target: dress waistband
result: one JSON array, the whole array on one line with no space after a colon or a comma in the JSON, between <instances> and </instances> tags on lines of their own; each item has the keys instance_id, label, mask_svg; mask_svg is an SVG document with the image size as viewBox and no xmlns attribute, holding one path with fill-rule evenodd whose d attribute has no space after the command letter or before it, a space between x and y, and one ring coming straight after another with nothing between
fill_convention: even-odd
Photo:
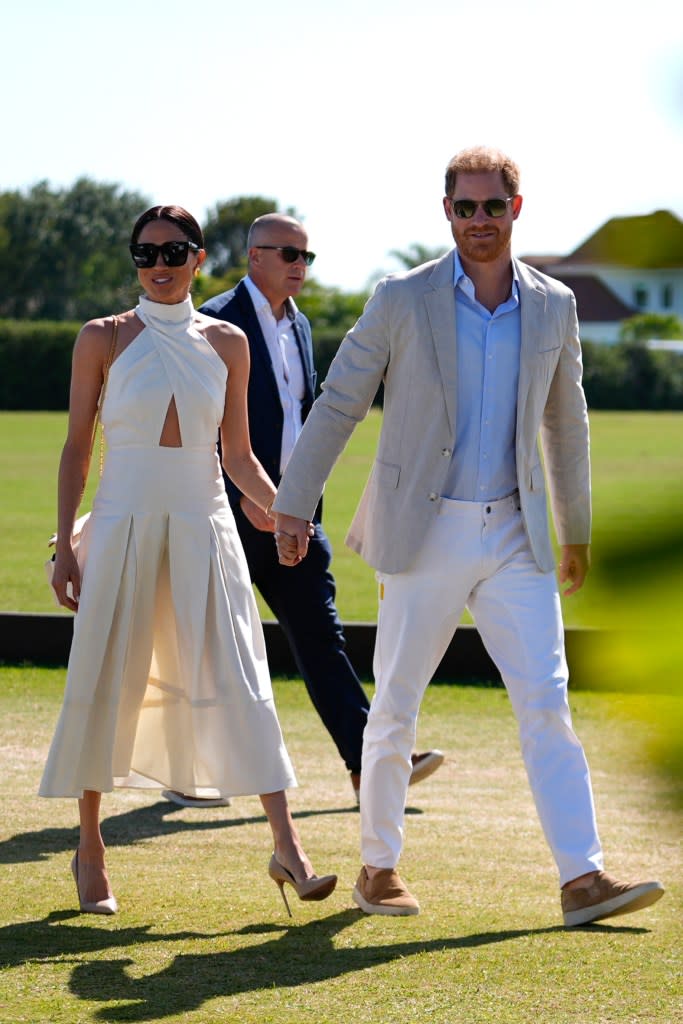
<instances>
[{"instance_id":1,"label":"dress waistband","mask_svg":"<svg viewBox=\"0 0 683 1024\"><path fill-rule=\"evenodd\" d=\"M145 510L154 511L185 510L189 513L227 502L224 482L215 448L200 451L183 448L153 447L116 447L108 451L104 463L104 471L99 483L94 505L98 509L140 511Z\"/></svg>"}]
</instances>

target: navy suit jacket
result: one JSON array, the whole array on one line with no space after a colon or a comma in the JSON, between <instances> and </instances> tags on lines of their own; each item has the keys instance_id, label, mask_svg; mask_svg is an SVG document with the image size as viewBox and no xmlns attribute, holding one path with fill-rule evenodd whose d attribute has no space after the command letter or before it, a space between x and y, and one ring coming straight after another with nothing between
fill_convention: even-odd
<instances>
[{"instance_id":1,"label":"navy suit jacket","mask_svg":"<svg viewBox=\"0 0 683 1024\"><path fill-rule=\"evenodd\" d=\"M235 288L213 297L200 307L200 312L218 319L230 322L245 332L249 343L251 364L248 388L248 413L251 444L253 451L276 486L279 482L283 416L277 383L268 348L250 294L242 280ZM302 403L302 422L307 417L315 398L316 372L314 368L311 329L306 317L297 310L292 325L302 363L304 379L304 397ZM224 473L229 500L233 508L239 506L241 492ZM319 507L314 520L319 521Z\"/></svg>"}]
</instances>

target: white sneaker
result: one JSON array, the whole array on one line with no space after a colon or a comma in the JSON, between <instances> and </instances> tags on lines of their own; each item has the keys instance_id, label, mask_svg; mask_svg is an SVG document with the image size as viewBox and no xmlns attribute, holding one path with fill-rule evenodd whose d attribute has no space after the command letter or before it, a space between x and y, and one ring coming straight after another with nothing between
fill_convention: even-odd
<instances>
[{"instance_id":1,"label":"white sneaker","mask_svg":"<svg viewBox=\"0 0 683 1024\"><path fill-rule=\"evenodd\" d=\"M227 807L231 805L231 800L227 797L202 797L187 795L177 791L171 790L162 790L162 796L169 801L183 807L203 808L222 807Z\"/></svg>"},{"instance_id":2,"label":"white sneaker","mask_svg":"<svg viewBox=\"0 0 683 1024\"><path fill-rule=\"evenodd\" d=\"M425 779L435 772L443 763L445 759L444 755L438 748L421 753L413 753L411 756L412 768L409 780L409 786ZM350 773L351 783L357 805L360 805L360 774Z\"/></svg>"},{"instance_id":3,"label":"white sneaker","mask_svg":"<svg viewBox=\"0 0 683 1024\"><path fill-rule=\"evenodd\" d=\"M435 749L422 753L414 753L411 755L412 769L408 785L412 785L423 780L435 772L444 763L444 755L439 749Z\"/></svg>"}]
</instances>

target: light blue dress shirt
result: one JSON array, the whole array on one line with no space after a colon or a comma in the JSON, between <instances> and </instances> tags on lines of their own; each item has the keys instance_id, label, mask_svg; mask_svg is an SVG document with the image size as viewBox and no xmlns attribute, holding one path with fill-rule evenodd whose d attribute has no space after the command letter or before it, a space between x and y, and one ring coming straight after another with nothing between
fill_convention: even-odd
<instances>
[{"instance_id":1,"label":"light blue dress shirt","mask_svg":"<svg viewBox=\"0 0 683 1024\"><path fill-rule=\"evenodd\" d=\"M515 442L521 335L519 284L513 264L513 282L510 297L492 313L477 301L473 283L465 273L456 249L454 276L457 364L456 423L455 444L443 495L457 500L482 502L506 497L517 489Z\"/></svg>"}]
</instances>

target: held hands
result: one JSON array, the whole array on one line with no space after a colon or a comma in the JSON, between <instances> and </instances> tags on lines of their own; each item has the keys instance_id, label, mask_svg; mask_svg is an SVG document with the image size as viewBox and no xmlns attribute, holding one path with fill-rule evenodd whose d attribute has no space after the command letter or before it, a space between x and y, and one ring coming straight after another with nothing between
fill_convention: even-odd
<instances>
[{"instance_id":1,"label":"held hands","mask_svg":"<svg viewBox=\"0 0 683 1024\"><path fill-rule=\"evenodd\" d=\"M280 564L294 566L300 563L307 553L309 538L314 537L315 529L312 523L303 519L276 512L275 537Z\"/></svg>"},{"instance_id":2,"label":"held hands","mask_svg":"<svg viewBox=\"0 0 683 1024\"><path fill-rule=\"evenodd\" d=\"M559 568L559 580L560 584L569 582L570 584L564 591L564 596L568 596L579 590L584 582L590 566L590 546L586 544L577 544L575 545L563 545L561 549L561 556Z\"/></svg>"},{"instance_id":3,"label":"held hands","mask_svg":"<svg viewBox=\"0 0 683 1024\"><path fill-rule=\"evenodd\" d=\"M260 531L273 533L275 530L275 524L274 513L267 514L262 508L245 495L240 496L240 506L243 513L251 525L256 529Z\"/></svg>"},{"instance_id":4,"label":"held hands","mask_svg":"<svg viewBox=\"0 0 683 1024\"><path fill-rule=\"evenodd\" d=\"M72 610L77 613L79 604L81 585L81 580L79 567L73 551L69 545L70 548L56 552L52 581L52 586L59 604Z\"/></svg>"}]
</instances>

